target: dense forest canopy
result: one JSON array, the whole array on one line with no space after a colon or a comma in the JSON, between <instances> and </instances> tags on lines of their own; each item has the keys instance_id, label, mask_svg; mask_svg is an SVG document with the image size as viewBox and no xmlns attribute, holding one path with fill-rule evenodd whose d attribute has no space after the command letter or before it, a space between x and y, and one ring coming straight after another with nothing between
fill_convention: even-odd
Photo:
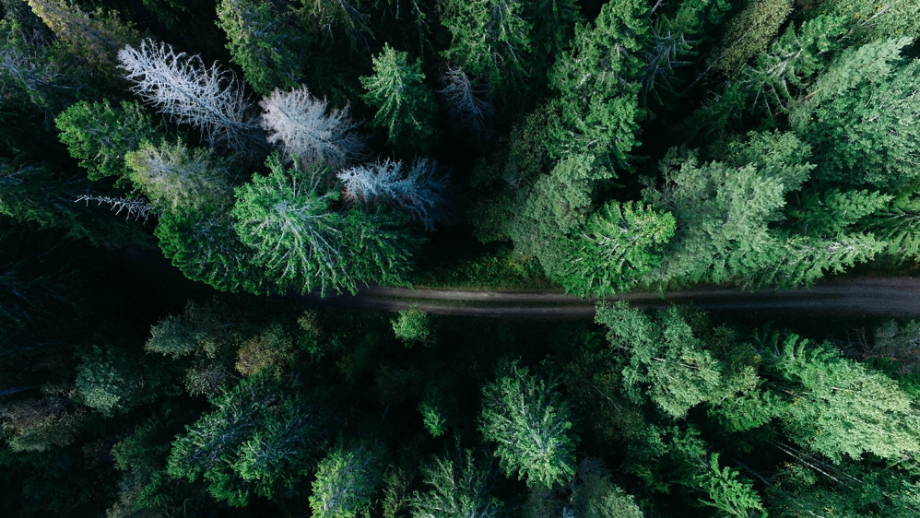
<instances>
[{"instance_id":1,"label":"dense forest canopy","mask_svg":"<svg viewBox=\"0 0 920 518\"><path fill-rule=\"evenodd\" d=\"M600 304L595 322L477 321L406 311L394 315L310 309L293 295L353 293L363 285L556 288L586 298L710 283L765 290L808 285L832 273L912 271L920 257L920 2L911 0L0 0L0 473L3 516L368 516L395 517L916 516L920 513L920 325L914 322L862 322L862 331L729 320L684 307L643 313L623 305Z\"/></svg>"}]
</instances>

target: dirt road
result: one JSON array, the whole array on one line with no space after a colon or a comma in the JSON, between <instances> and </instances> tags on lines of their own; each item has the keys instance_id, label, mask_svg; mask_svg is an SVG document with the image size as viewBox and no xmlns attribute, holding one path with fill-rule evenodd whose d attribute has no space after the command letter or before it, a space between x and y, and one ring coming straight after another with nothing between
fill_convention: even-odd
<instances>
[{"instance_id":1,"label":"dirt road","mask_svg":"<svg viewBox=\"0 0 920 518\"><path fill-rule=\"evenodd\" d=\"M625 294L607 300L625 300L637 307L664 307L671 304L693 304L696 308L719 311L785 311L820 314L888 315L899 317L920 317L920 278L868 278L823 281L810 288L775 291L745 291L730 287L710 287L668 292L663 298L654 293L640 292ZM496 317L579 318L591 318L594 314L594 300L584 300L557 292L486 291L418 289L367 287L354 296L304 296L296 298L325 306L375 310L397 311L413 307L429 313Z\"/></svg>"}]
</instances>

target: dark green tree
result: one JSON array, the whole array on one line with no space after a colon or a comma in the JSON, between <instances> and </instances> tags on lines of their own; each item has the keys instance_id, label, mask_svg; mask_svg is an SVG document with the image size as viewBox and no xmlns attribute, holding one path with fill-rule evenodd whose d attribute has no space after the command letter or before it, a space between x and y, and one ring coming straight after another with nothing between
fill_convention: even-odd
<instances>
[{"instance_id":1,"label":"dark green tree","mask_svg":"<svg viewBox=\"0 0 920 518\"><path fill-rule=\"evenodd\" d=\"M250 0L222 0L217 9L218 25L226 33L228 41L227 46L231 53L234 62L242 69L245 80L260 95L269 95L275 87L284 90L295 88L303 73L302 68L303 62L298 53L298 46L303 44L304 36L295 29L288 13L268 2L258 2Z\"/></svg>"},{"instance_id":2,"label":"dark green tree","mask_svg":"<svg viewBox=\"0 0 920 518\"><path fill-rule=\"evenodd\" d=\"M523 3L510 0L476 0L470 1L452 0L447 3L441 22L452 34L450 48L442 54L452 62L457 64L466 72L475 76L482 76L487 82L491 92L502 92L529 75L529 54L532 24L524 18Z\"/></svg>"},{"instance_id":3,"label":"dark green tree","mask_svg":"<svg viewBox=\"0 0 920 518\"><path fill-rule=\"evenodd\" d=\"M483 408L480 418L480 429L486 441L496 443L495 454L504 473L508 476L516 475L530 486L550 487L557 483L567 483L575 473L574 458L574 449L578 439L571 431L572 424L568 407L555 391L556 385L528 373L528 369L515 362L509 362L500 368L497 380L483 388Z\"/></svg>"},{"instance_id":4,"label":"dark green tree","mask_svg":"<svg viewBox=\"0 0 920 518\"><path fill-rule=\"evenodd\" d=\"M611 162L619 167L627 166L632 149L637 146L638 124L643 115L638 103L638 82L642 65L636 54L641 47L647 30L646 5L638 0L615 0L605 4L593 23L576 26L572 49L559 55L550 74L551 85L560 93L552 105L553 116L550 120L550 133L546 143L547 150L554 159L577 153L593 154L609 158Z\"/></svg>"},{"instance_id":5,"label":"dark green tree","mask_svg":"<svg viewBox=\"0 0 920 518\"><path fill-rule=\"evenodd\" d=\"M417 518L472 518L476 517L489 518L500 516L503 509L503 503L495 497L489 495L492 474L488 468L484 469L476 465L472 450L459 451L456 461L446 457L437 457L424 468L424 482L432 488L424 493L415 492L411 499L412 515Z\"/></svg>"},{"instance_id":6,"label":"dark green tree","mask_svg":"<svg viewBox=\"0 0 920 518\"><path fill-rule=\"evenodd\" d=\"M319 462L315 479L312 485L312 493L309 500L313 515L319 518L351 518L368 509L372 503L372 498L377 487L381 483L383 475L381 454L372 444L360 442L354 445L339 445L328 453L324 459Z\"/></svg>"},{"instance_id":7,"label":"dark green tree","mask_svg":"<svg viewBox=\"0 0 920 518\"><path fill-rule=\"evenodd\" d=\"M56 126L61 133L59 137L60 141L68 146L71 156L80 160L80 165L87 170L89 179L96 180L113 175L119 183L123 183L129 172L123 159L127 153L138 149L144 141L159 142L164 136L160 128L154 125L149 114L136 102L122 102L119 107L114 107L107 99L100 103L89 103L84 101L71 106L55 119Z\"/></svg>"},{"instance_id":8,"label":"dark green tree","mask_svg":"<svg viewBox=\"0 0 920 518\"><path fill-rule=\"evenodd\" d=\"M434 119L437 109L432 92L423 82L425 76L422 72L420 62L408 63L408 52L398 52L385 43L382 53L373 59L374 75L361 78L361 83L367 91L363 99L378 110L372 123L375 126L387 129L389 142L395 146L402 148L410 147L417 150L424 150L434 135Z\"/></svg>"},{"instance_id":9,"label":"dark green tree","mask_svg":"<svg viewBox=\"0 0 920 518\"><path fill-rule=\"evenodd\" d=\"M214 409L203 416L174 441L168 464L168 475L193 482L203 477L212 496L233 506L245 506L255 494L268 498L290 494L294 485L315 462L328 430L324 430L321 412L315 404L300 394L283 392L277 379L268 372L242 380L234 389L224 391L212 399Z\"/></svg>"}]
</instances>

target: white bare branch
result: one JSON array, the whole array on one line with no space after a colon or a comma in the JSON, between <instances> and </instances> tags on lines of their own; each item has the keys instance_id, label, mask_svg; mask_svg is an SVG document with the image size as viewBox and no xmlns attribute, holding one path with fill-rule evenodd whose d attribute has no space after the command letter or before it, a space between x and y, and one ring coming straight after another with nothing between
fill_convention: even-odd
<instances>
[{"instance_id":1,"label":"white bare branch","mask_svg":"<svg viewBox=\"0 0 920 518\"><path fill-rule=\"evenodd\" d=\"M461 127L467 130L474 136L482 136L493 114L494 108L490 100L486 98L486 89L476 87L460 67L449 68L442 78L445 87L438 91L445 105L445 109L451 118Z\"/></svg>"},{"instance_id":2,"label":"white bare branch","mask_svg":"<svg viewBox=\"0 0 920 518\"><path fill-rule=\"evenodd\" d=\"M142 42L138 50L128 45L117 54L122 68L127 71L126 78L136 83L132 90L148 102L158 107L161 113L169 114L176 122L188 124L198 127L209 142L234 147L257 143L261 145L257 122L247 114L250 107L242 88L232 73L222 70L215 64L208 68L198 55L190 56L184 53L174 51L172 47L164 43L158 44L149 39Z\"/></svg>"},{"instance_id":3,"label":"white bare branch","mask_svg":"<svg viewBox=\"0 0 920 518\"><path fill-rule=\"evenodd\" d=\"M437 174L437 162L426 159L419 159L406 171L403 162L394 162L387 160L382 163L354 167L340 172L337 176L343 181L346 200L373 203L382 199L407 210L414 215L425 225L426 229L431 229L436 221L442 216L448 182L448 176Z\"/></svg>"},{"instance_id":4,"label":"white bare branch","mask_svg":"<svg viewBox=\"0 0 920 518\"><path fill-rule=\"evenodd\" d=\"M114 198L103 196L80 195L74 202L82 202L96 201L97 205L108 204L117 215L124 211L126 212L126 220L134 219L136 221L142 220L145 224L151 215L158 218L161 214L162 210L156 208L143 198L137 199Z\"/></svg>"},{"instance_id":5,"label":"white bare branch","mask_svg":"<svg viewBox=\"0 0 920 518\"><path fill-rule=\"evenodd\" d=\"M289 160L296 155L305 169L318 164L324 164L336 171L359 160L364 154L365 139L352 131L359 125L348 118L348 107L341 110L328 109L327 103L312 96L304 85L300 88L284 94L275 89L270 97L259 103L263 109L262 126L268 133L267 140L273 144L282 143L285 155Z\"/></svg>"}]
</instances>

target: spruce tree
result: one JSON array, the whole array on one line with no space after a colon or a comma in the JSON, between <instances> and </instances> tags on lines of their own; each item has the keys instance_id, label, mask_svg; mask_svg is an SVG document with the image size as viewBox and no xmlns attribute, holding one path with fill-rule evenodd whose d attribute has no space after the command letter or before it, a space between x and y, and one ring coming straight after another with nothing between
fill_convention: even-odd
<instances>
[{"instance_id":1,"label":"spruce tree","mask_svg":"<svg viewBox=\"0 0 920 518\"><path fill-rule=\"evenodd\" d=\"M375 126L387 129L389 142L398 148L411 147L418 150L424 150L434 134L434 120L437 110L431 90L423 83L425 77L421 70L420 62L408 63L408 52L398 52L385 43L382 53L373 59L374 75L361 78L362 84L367 91L363 99L378 110L372 123Z\"/></svg>"},{"instance_id":2,"label":"spruce tree","mask_svg":"<svg viewBox=\"0 0 920 518\"><path fill-rule=\"evenodd\" d=\"M532 24L524 18L524 4L517 0L452 0L447 3L441 22L452 34L450 48L442 54L468 73L485 78L491 92L504 92L513 84L520 84L520 80L528 76L530 67L529 58Z\"/></svg>"},{"instance_id":3,"label":"spruce tree","mask_svg":"<svg viewBox=\"0 0 920 518\"><path fill-rule=\"evenodd\" d=\"M578 439L570 430L572 425L568 407L555 391L556 385L530 374L527 368L511 361L500 368L497 380L483 388L483 408L480 418L480 429L486 441L496 443L495 455L503 472L509 477L516 475L530 486L551 487L555 484L568 482L575 473L574 458L574 449Z\"/></svg>"},{"instance_id":4,"label":"spruce tree","mask_svg":"<svg viewBox=\"0 0 920 518\"><path fill-rule=\"evenodd\" d=\"M249 0L222 0L217 9L218 25L226 33L228 40L227 47L230 51L234 61L242 69L245 80L259 94L268 95L276 88L288 89L296 87L302 75L302 61L298 55L298 46L303 44L303 37L292 28L286 12L282 12L270 3L262 3Z\"/></svg>"}]
</instances>

